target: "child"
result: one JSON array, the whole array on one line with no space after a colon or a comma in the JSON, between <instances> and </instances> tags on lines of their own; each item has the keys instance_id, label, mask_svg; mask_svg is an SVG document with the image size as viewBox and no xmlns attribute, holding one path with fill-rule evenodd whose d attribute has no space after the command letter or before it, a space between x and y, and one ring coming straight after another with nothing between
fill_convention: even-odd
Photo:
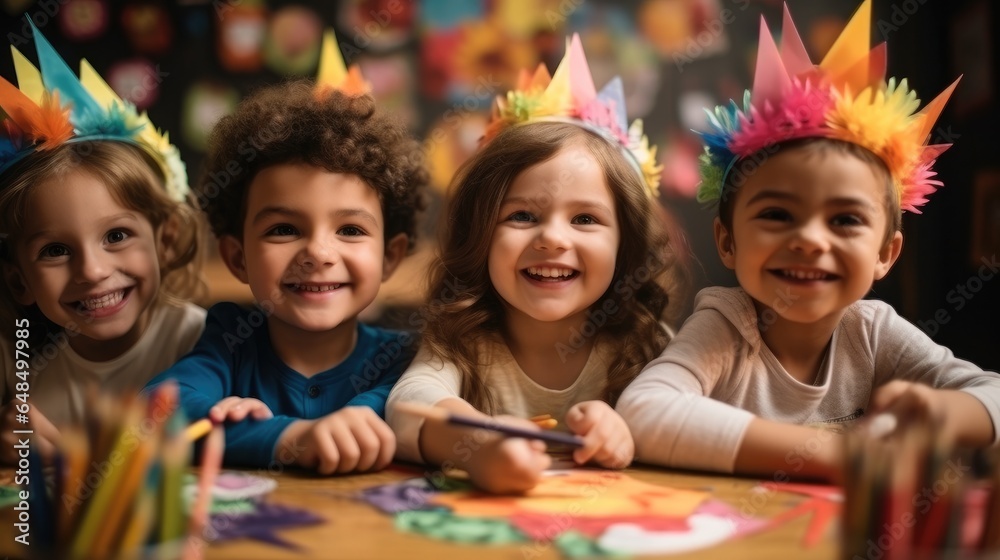
<instances>
[{"instance_id":1,"label":"child","mask_svg":"<svg viewBox=\"0 0 1000 560\"><path fill-rule=\"evenodd\" d=\"M381 419L389 389L412 358L410 335L362 325L356 317L374 300L381 282L388 278L413 245L416 211L421 206L420 191L427 179L402 128L377 109L355 68L342 83L320 80L318 87L305 80L265 89L244 100L233 114L222 119L211 135L208 161L199 194L229 271L250 287L258 307L254 310L223 302L210 308L205 333L190 354L150 383L150 387L173 377L179 384L183 408L190 418L239 421L250 415L257 420L227 425L226 462L263 468L273 463L298 465L325 474L380 469L390 462L396 445L391 431ZM332 35L326 37L325 51L335 53Z\"/></svg>"},{"instance_id":2,"label":"child","mask_svg":"<svg viewBox=\"0 0 1000 560\"><path fill-rule=\"evenodd\" d=\"M882 302L861 300L873 283L887 274L901 250L900 210L916 211L938 184L929 168L944 146L925 146L926 138L953 86L915 115L918 103L904 82L884 84L878 48L866 59L871 3L866 0L820 67L812 67L786 11L781 55L763 26L754 89L741 113L734 107L717 109L713 121L717 134L706 134L701 199L720 199L714 239L724 264L735 271L740 288L707 288L698 294L695 311L662 355L647 366L619 400L618 409L633 431L639 459L670 466L759 475L839 479L842 461L840 436L829 430L883 410L902 421L912 414L929 414L963 445L981 446L996 442L1000 408L1000 378L952 355ZM881 68L871 79L868 68Z\"/></svg>"},{"instance_id":3,"label":"child","mask_svg":"<svg viewBox=\"0 0 1000 560\"><path fill-rule=\"evenodd\" d=\"M387 419L399 439L399 457L465 469L478 486L492 492L517 492L533 487L550 461L541 442L470 432L393 411L394 403L415 402L473 416L495 415L537 430L526 418L549 413L586 442L573 456L577 463L593 462L608 468L622 468L631 462L634 447L626 425L610 406L647 360L659 353L669 338L661 323L675 271L665 231L654 209L659 172L637 122L630 154L619 80L596 95L578 37L574 37L553 79L542 66L531 84L523 78L519 90L498 101L500 115L488 131L496 136L464 167L455 181L441 256L433 272L424 348L390 394ZM574 91L560 112L559 94ZM535 107L546 119L520 110Z\"/></svg>"},{"instance_id":4,"label":"child","mask_svg":"<svg viewBox=\"0 0 1000 560\"><path fill-rule=\"evenodd\" d=\"M0 105L3 109L5 135L0 136L0 255L7 289L0 291L2 331L2 403L3 458L12 460L11 429L26 427L16 420L30 406L36 448L48 457L60 425L83 423L85 386L94 385L111 392L137 391L149 379L192 348L203 327L205 310L187 301L201 281L195 266L199 242L199 226L192 208L185 202L188 191L186 174L175 147L158 134L146 117L118 99L85 61L78 79L37 30L33 31L41 72L14 49L19 89L0 78Z\"/></svg>"}]
</instances>

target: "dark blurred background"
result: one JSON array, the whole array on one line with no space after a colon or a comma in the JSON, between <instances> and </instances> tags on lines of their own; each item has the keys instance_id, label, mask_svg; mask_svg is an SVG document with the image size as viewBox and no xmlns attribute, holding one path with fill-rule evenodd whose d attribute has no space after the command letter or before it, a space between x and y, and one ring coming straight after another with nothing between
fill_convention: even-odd
<instances>
[{"instance_id":1,"label":"dark blurred background","mask_svg":"<svg viewBox=\"0 0 1000 560\"><path fill-rule=\"evenodd\" d=\"M689 130L704 128L703 107L738 98L750 86L761 14L776 33L780 30L782 2L759 0L439 0L419 2L384 0L300 1L211 0L119 2L103 0L0 0L3 36L32 60L36 60L24 13L29 15L74 69L86 57L121 96L143 107L180 148L193 181L198 175L210 126L253 89L289 78L314 75L322 28L334 27L347 62L358 62L382 104L397 114L424 143L436 189L420 251L385 289L367 319L388 322L420 303L422 274L430 255L440 201L452 173L475 147L493 97L513 85L518 69L546 63L552 71L561 56L566 34L580 32L598 89L617 73L623 77L630 119L641 118L665 168L661 200L683 227L693 252L691 290L679 314L687 315L696 289L713 284L735 285L735 278L720 265L711 237L712 211L695 202L697 139ZM872 43L888 40L889 75L905 77L926 103L958 76L965 76L933 133L935 143L956 142L936 165L946 187L933 195L920 216L905 216L903 256L889 276L875 286L872 296L885 300L936 340L987 369L1000 370L1000 139L1000 113L996 101L1000 52L994 32L998 28L1000 7L988 0L875 0ZM854 0L788 0L788 4L813 60L819 61L859 3ZM214 260L206 269L211 291L207 301L248 298L249 294ZM0 54L0 75L15 81L10 56Z\"/></svg>"}]
</instances>

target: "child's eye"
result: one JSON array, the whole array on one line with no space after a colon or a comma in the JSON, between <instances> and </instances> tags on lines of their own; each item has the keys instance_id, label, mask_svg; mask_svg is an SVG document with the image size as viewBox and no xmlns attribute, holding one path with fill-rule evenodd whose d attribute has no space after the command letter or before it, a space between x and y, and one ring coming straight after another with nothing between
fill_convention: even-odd
<instances>
[{"instance_id":1,"label":"child's eye","mask_svg":"<svg viewBox=\"0 0 1000 560\"><path fill-rule=\"evenodd\" d=\"M271 228L267 231L265 235L270 236L284 237L297 235L297 230L293 227L287 224L280 224Z\"/></svg>"},{"instance_id":2,"label":"child's eye","mask_svg":"<svg viewBox=\"0 0 1000 560\"><path fill-rule=\"evenodd\" d=\"M865 223L863 219L856 215L850 214L845 214L843 215L839 215L833 218L831 222L834 226L847 227L862 225Z\"/></svg>"},{"instance_id":3,"label":"child's eye","mask_svg":"<svg viewBox=\"0 0 1000 560\"><path fill-rule=\"evenodd\" d=\"M757 217L760 219L775 221L790 221L792 218L791 214L786 210L778 208L767 208L759 213Z\"/></svg>"},{"instance_id":4,"label":"child's eye","mask_svg":"<svg viewBox=\"0 0 1000 560\"><path fill-rule=\"evenodd\" d=\"M508 216L507 220L515 222L530 222L535 221L533 216L529 212L523 211L516 211Z\"/></svg>"},{"instance_id":5,"label":"child's eye","mask_svg":"<svg viewBox=\"0 0 1000 560\"><path fill-rule=\"evenodd\" d=\"M58 244L51 244L43 247L39 252L39 258L44 259L56 259L67 256L69 252L66 246Z\"/></svg>"},{"instance_id":6,"label":"child's eye","mask_svg":"<svg viewBox=\"0 0 1000 560\"><path fill-rule=\"evenodd\" d=\"M106 241L111 244L115 244L120 243L124 241L130 237L130 234L125 231L121 230L112 230L106 234Z\"/></svg>"},{"instance_id":7,"label":"child's eye","mask_svg":"<svg viewBox=\"0 0 1000 560\"><path fill-rule=\"evenodd\" d=\"M599 224L598 220L592 216L587 214L583 214L578 216L574 217L572 223L577 224L586 225Z\"/></svg>"},{"instance_id":8,"label":"child's eye","mask_svg":"<svg viewBox=\"0 0 1000 560\"><path fill-rule=\"evenodd\" d=\"M346 226L342 227L337 231L338 235L351 236L362 236L366 235L366 231L361 228L357 226L351 225Z\"/></svg>"}]
</instances>

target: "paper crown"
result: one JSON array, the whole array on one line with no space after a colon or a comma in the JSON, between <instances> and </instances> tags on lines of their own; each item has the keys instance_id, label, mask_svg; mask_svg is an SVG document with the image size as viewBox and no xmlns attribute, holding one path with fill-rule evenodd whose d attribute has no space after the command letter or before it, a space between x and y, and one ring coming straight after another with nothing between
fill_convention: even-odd
<instances>
[{"instance_id":1,"label":"paper crown","mask_svg":"<svg viewBox=\"0 0 1000 560\"><path fill-rule=\"evenodd\" d=\"M698 191L698 200L704 202L718 199L728 176L739 161L762 149L788 140L814 137L838 139L864 147L879 157L886 165L891 175L902 210L920 213L918 209L942 183L932 178L937 174L931 169L936 159L950 144L928 145L929 134L958 81L954 82L918 113L920 102L905 80L886 79L886 43L870 48L871 0L865 0L817 67L811 61L785 5L780 50L762 17L753 89L744 93L742 109L733 101L708 112L711 131L701 133L706 148L700 159L702 181Z\"/></svg>"},{"instance_id":2,"label":"paper crown","mask_svg":"<svg viewBox=\"0 0 1000 560\"><path fill-rule=\"evenodd\" d=\"M337 42L333 30L327 29L324 34L316 80L316 96L325 96L329 91L337 90L348 96L355 97L366 95L371 92L371 85L363 77L357 64L347 67L337 46Z\"/></svg>"},{"instance_id":3,"label":"paper crown","mask_svg":"<svg viewBox=\"0 0 1000 560\"><path fill-rule=\"evenodd\" d=\"M656 164L656 146L650 147L642 128L642 121L638 119L628 126L622 84L620 77L615 77L598 93L595 88L588 64L578 35L574 34L567 42L567 49L554 74L550 75L544 64L539 64L534 74L521 69L516 89L496 97L489 123L482 141L483 146L502 130L513 125L544 121L560 121L571 122L599 134L622 148L641 176L651 197L657 197L662 167Z\"/></svg>"},{"instance_id":4,"label":"paper crown","mask_svg":"<svg viewBox=\"0 0 1000 560\"><path fill-rule=\"evenodd\" d=\"M155 160L164 177L166 193L174 200L182 201L189 191L186 169L175 146L170 143L167 134L162 134L153 126L145 112L138 114L133 104L121 100L86 60L81 60L79 79L35 26L31 19L27 17L33 33L40 70L12 45L11 50L19 88L0 76L0 106L5 114L0 129L0 175L17 162L35 153L54 149L66 143L104 140L125 142L139 147Z\"/></svg>"}]
</instances>

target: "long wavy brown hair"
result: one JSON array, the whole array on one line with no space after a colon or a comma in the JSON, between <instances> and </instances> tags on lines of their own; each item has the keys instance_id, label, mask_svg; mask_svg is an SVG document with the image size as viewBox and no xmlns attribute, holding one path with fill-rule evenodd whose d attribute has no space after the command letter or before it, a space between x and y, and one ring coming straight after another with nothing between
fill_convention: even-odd
<instances>
[{"instance_id":1,"label":"long wavy brown hair","mask_svg":"<svg viewBox=\"0 0 1000 560\"><path fill-rule=\"evenodd\" d=\"M16 266L14 252L25 217L30 210L28 203L29 194L39 185L62 176L75 169L85 171L103 183L118 203L143 215L157 232L170 220L176 221L171 230L176 234L164 241L171 246L161 248L159 262L161 283L156 302L177 305L203 295L205 288L201 275L201 261L199 253L203 230L191 200L179 203L167 196L159 166L139 148L122 142L106 141L89 141L65 144L53 150L33 154L0 176L0 217L4 236L0 245L0 258L5 266ZM47 322L34 304L26 308L17 303L9 289L0 290L0 333L14 328L15 318L24 317L43 322L46 332L62 328ZM40 330L33 329L32 334L42 334ZM173 258L164 257L169 250Z\"/></svg>"},{"instance_id":2,"label":"long wavy brown hair","mask_svg":"<svg viewBox=\"0 0 1000 560\"><path fill-rule=\"evenodd\" d=\"M604 399L613 405L626 386L668 343L668 335L662 326L670 300L676 296L686 275L670 239L665 213L647 194L642 178L618 147L607 140L575 124L546 122L511 127L503 131L461 168L452 183L442 231L440 254L429 272L431 291L423 311L427 320L424 339L433 354L456 365L462 376L461 396L478 409L494 415L500 407L479 371L489 358L481 342L501 335L506 310L488 275L488 253L502 202L515 178L526 169L551 159L565 146L573 142L584 146L601 166L614 200L620 232L615 272L607 291L590 308L596 310L613 300L618 308L599 329L596 336L610 342L613 350Z\"/></svg>"}]
</instances>

